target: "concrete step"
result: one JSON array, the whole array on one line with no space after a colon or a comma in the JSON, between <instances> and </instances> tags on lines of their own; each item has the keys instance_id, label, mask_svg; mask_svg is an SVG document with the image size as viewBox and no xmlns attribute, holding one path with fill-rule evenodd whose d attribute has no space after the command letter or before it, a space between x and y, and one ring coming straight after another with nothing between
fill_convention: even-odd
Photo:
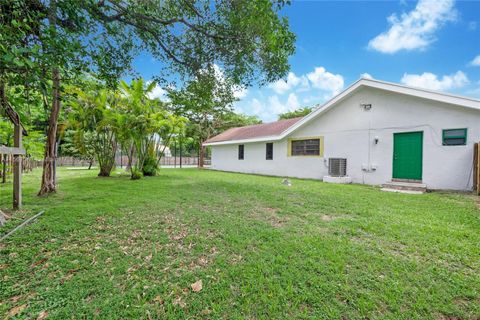
<instances>
[{"instance_id":1,"label":"concrete step","mask_svg":"<svg viewBox=\"0 0 480 320\"><path fill-rule=\"evenodd\" d=\"M415 194L425 193L427 190L427 185L419 182L408 182L392 181L382 185L382 191L399 192Z\"/></svg>"}]
</instances>

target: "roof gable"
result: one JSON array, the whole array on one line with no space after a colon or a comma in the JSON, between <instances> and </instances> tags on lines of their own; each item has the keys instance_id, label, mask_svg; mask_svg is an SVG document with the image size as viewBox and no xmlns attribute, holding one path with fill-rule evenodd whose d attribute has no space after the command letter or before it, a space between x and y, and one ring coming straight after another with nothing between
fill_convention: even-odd
<instances>
[{"instance_id":1,"label":"roof gable","mask_svg":"<svg viewBox=\"0 0 480 320\"><path fill-rule=\"evenodd\" d=\"M363 78L358 80L336 96L319 107L303 118L297 118L296 122L286 128L275 136L269 136L267 140L260 137L248 137L237 139L230 139L227 141L207 141L205 145L241 143L254 142L269 140L274 141L280 140L284 138L313 119L329 110L362 87L376 88L382 90L416 97L446 103L480 111L480 100L444 93L437 92L425 89L417 88L371 79L365 79Z\"/></svg>"}]
</instances>

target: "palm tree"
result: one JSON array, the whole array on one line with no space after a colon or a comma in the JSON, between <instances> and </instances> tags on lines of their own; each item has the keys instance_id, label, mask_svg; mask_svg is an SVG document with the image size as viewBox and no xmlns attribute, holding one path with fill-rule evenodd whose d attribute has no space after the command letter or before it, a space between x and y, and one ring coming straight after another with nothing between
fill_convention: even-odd
<instances>
[{"instance_id":1,"label":"palm tree","mask_svg":"<svg viewBox=\"0 0 480 320\"><path fill-rule=\"evenodd\" d=\"M118 118L115 109L115 105L116 101L114 93L105 89L86 89L88 90L75 89L77 94L77 99L69 102L70 109L68 121L68 126L75 130L75 142L80 149L88 146L92 147L98 162L100 170L98 176L109 177L115 165L115 157L117 146L116 132L118 131Z\"/></svg>"}]
</instances>

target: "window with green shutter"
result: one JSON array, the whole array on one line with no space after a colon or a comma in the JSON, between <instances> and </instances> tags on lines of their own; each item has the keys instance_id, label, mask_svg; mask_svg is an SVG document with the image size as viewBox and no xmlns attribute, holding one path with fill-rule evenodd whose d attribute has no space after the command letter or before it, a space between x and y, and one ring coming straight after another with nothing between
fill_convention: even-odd
<instances>
[{"instance_id":1,"label":"window with green shutter","mask_svg":"<svg viewBox=\"0 0 480 320\"><path fill-rule=\"evenodd\" d=\"M459 129L444 129L442 134L443 142L442 144L445 146L449 146L466 145L467 141L467 129L465 128L461 128Z\"/></svg>"}]
</instances>

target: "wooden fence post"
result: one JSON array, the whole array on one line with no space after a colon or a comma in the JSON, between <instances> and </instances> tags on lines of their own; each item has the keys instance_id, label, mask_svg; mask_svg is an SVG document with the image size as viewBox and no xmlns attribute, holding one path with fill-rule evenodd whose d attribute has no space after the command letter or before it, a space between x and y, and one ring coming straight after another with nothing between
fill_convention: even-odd
<instances>
[{"instance_id":1,"label":"wooden fence post","mask_svg":"<svg viewBox=\"0 0 480 320\"><path fill-rule=\"evenodd\" d=\"M22 204L22 156L19 154L14 154L13 159L13 209L19 209ZM19 125L14 125L14 148L22 148L22 127Z\"/></svg>"}]
</instances>

